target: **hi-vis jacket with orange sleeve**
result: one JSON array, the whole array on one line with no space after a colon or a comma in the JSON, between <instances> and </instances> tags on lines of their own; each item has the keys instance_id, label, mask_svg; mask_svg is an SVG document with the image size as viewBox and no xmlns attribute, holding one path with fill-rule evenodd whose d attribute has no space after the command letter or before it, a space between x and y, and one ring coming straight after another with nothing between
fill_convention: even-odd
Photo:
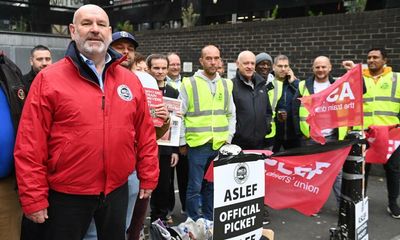
<instances>
[{"instance_id":1,"label":"hi-vis jacket with orange sleeve","mask_svg":"<svg viewBox=\"0 0 400 240\"><path fill-rule=\"evenodd\" d=\"M74 41L69 47L65 58L39 72L32 85L21 118L14 152L19 192L23 211L28 214L44 209L48 207L48 193L49 189L68 194L91 195L108 194L125 183L132 172L136 167L141 189L155 189L159 173L157 155L157 147L154 128L143 89L137 77L131 72L118 65L124 59L116 60L121 56L111 50L108 51L112 59L106 66L103 73L104 91L99 87L97 78L94 72L84 63L77 50Z\"/></svg>"}]
</instances>

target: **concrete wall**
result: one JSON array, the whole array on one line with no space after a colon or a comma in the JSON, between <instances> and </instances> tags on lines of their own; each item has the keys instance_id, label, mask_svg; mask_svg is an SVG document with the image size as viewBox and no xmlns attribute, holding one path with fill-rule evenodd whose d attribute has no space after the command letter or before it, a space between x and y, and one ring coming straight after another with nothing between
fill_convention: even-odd
<instances>
[{"instance_id":1,"label":"concrete wall","mask_svg":"<svg viewBox=\"0 0 400 240\"><path fill-rule=\"evenodd\" d=\"M296 75L302 79L310 75L311 63L316 56L323 55L330 57L333 63L333 75L338 76L345 73L340 64L343 59L352 59L358 62L366 62L367 50L374 46L382 46L387 48L390 59L389 65L393 66L395 71L400 71L400 8L365 12L357 14L338 14L321 16L284 19L277 19L272 21L203 26L185 29L170 29L136 32L135 36L139 42L138 51L147 54L158 52L163 53L174 51L180 53L182 61L193 62L195 71L199 66L198 61L200 49L207 44L217 44L222 51L222 57L229 62L234 62L239 52L247 49L257 53L264 51L270 53L273 57L280 53L288 56Z\"/></svg>"},{"instance_id":2,"label":"concrete wall","mask_svg":"<svg viewBox=\"0 0 400 240\"><path fill-rule=\"evenodd\" d=\"M0 51L4 51L7 56L17 64L20 68L23 74L24 74L30 71L30 62L29 64L30 51L33 47L39 44L49 47L52 52L53 63L54 62L60 59L64 56L66 48L70 40L66 37L59 37L54 35L38 34L24 34L12 32L8 32L0 31Z\"/></svg>"}]
</instances>

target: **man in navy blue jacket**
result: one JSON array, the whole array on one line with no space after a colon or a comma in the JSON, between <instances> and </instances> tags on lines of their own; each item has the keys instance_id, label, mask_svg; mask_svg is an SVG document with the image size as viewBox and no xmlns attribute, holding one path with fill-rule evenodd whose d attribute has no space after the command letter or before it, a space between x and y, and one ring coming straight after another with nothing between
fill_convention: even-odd
<instances>
[{"instance_id":1,"label":"man in navy blue jacket","mask_svg":"<svg viewBox=\"0 0 400 240\"><path fill-rule=\"evenodd\" d=\"M275 121L276 125L276 132L275 141L273 149L273 152L279 152L281 148L288 149L300 146L300 138L295 133L292 109L292 101L298 87L299 81L295 76L289 64L289 60L287 56L283 55L279 55L275 57L273 67L276 80L277 79L283 83L282 95L277 104L276 111L276 117Z\"/></svg>"}]
</instances>

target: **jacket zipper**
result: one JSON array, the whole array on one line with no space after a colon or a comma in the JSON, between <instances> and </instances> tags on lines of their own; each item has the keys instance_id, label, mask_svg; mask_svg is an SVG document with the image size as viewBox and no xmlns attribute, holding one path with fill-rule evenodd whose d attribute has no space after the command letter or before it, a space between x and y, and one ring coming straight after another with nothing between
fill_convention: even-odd
<instances>
[{"instance_id":1,"label":"jacket zipper","mask_svg":"<svg viewBox=\"0 0 400 240\"><path fill-rule=\"evenodd\" d=\"M286 142L287 138L287 124L288 118L287 101L286 96L287 92L286 92L289 89L285 89L287 90L284 92L284 104L286 111L286 116L287 116L285 121L284 122L284 139Z\"/></svg>"},{"instance_id":2,"label":"jacket zipper","mask_svg":"<svg viewBox=\"0 0 400 240\"><path fill-rule=\"evenodd\" d=\"M105 183L104 190L98 194L105 196L102 198L105 199L106 182L107 182L106 178L107 178L106 174L107 168L105 161L105 120L106 116L105 105L105 96L104 92L100 87L99 85L82 76L80 73L79 68L74 64L72 60L71 59L72 63L77 70L79 76L86 81L97 86L100 90L102 93L101 108L103 112L103 154L103 159L102 159L104 166L105 171L104 172ZM105 81L103 81L103 88L105 88ZM106 75L105 73L104 76Z\"/></svg>"}]
</instances>

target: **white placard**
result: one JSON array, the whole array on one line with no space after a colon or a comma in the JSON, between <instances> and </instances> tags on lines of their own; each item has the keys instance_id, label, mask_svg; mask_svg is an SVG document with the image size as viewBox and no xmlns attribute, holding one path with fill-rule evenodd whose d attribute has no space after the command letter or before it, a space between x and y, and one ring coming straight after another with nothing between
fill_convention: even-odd
<instances>
[{"instance_id":1,"label":"white placard","mask_svg":"<svg viewBox=\"0 0 400 240\"><path fill-rule=\"evenodd\" d=\"M368 215L368 199L367 197L362 201L358 202L355 206L355 231L356 231L355 235L357 240L368 240L368 225L367 227L369 213Z\"/></svg>"},{"instance_id":2,"label":"white placard","mask_svg":"<svg viewBox=\"0 0 400 240\"><path fill-rule=\"evenodd\" d=\"M193 70L193 63L191 62L183 62L183 72L192 72Z\"/></svg>"},{"instance_id":3,"label":"white placard","mask_svg":"<svg viewBox=\"0 0 400 240\"><path fill-rule=\"evenodd\" d=\"M239 163L231 163L214 167L214 239L236 240L243 239L260 239L262 235L262 219L264 208L264 195L265 191L264 184L264 160L252 161L246 162L244 157L243 161Z\"/></svg>"},{"instance_id":4,"label":"white placard","mask_svg":"<svg viewBox=\"0 0 400 240\"><path fill-rule=\"evenodd\" d=\"M236 72L237 68L236 63L228 63L227 66L227 77L228 79L232 79L236 76Z\"/></svg>"}]
</instances>

